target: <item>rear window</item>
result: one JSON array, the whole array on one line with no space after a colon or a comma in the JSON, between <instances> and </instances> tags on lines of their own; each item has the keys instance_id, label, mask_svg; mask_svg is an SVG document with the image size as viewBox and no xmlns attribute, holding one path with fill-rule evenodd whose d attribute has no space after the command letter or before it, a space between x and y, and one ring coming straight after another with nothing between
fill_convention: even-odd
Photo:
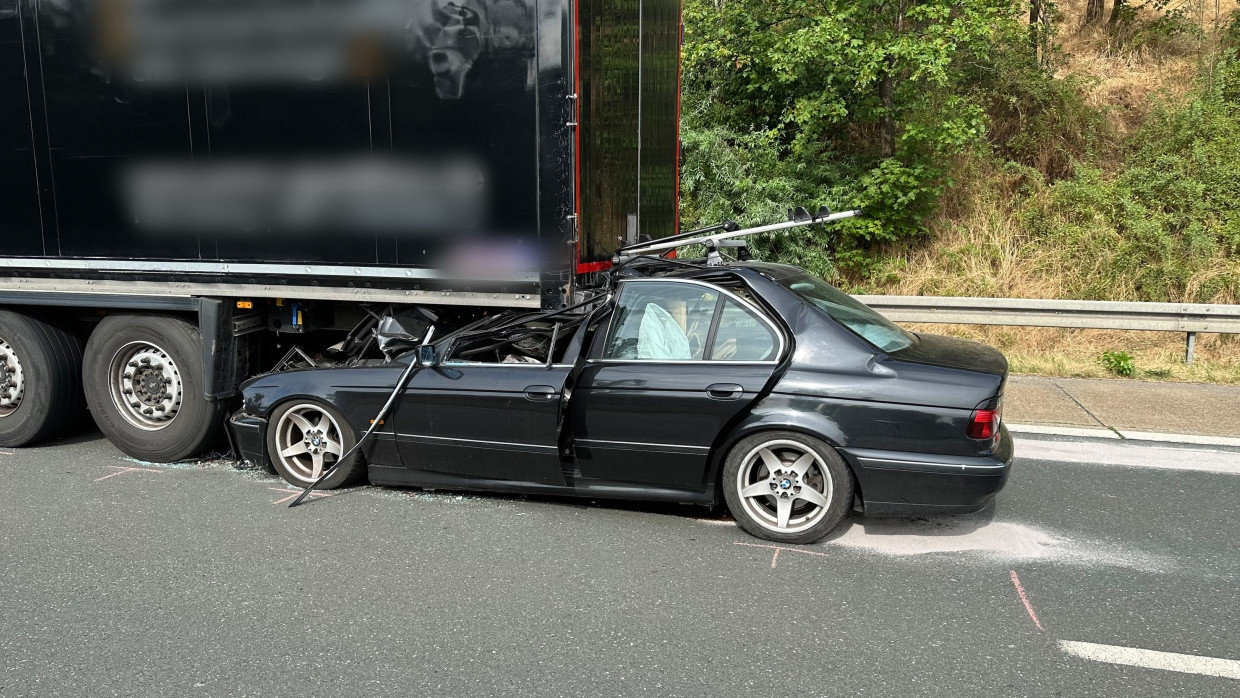
<instances>
[{"instance_id":1,"label":"rear window","mask_svg":"<svg viewBox=\"0 0 1240 698\"><path fill-rule=\"evenodd\" d=\"M775 280L808 303L824 312L837 322L861 337L876 348L889 353L907 348L916 341L916 337L863 304L827 283L804 272L797 270Z\"/></svg>"}]
</instances>

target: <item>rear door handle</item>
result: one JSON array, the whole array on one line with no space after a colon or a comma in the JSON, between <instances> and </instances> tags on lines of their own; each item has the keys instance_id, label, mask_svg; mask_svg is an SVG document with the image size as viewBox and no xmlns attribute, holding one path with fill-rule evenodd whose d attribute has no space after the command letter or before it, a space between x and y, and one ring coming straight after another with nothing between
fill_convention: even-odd
<instances>
[{"instance_id":1,"label":"rear door handle","mask_svg":"<svg viewBox=\"0 0 1240 698\"><path fill-rule=\"evenodd\" d=\"M720 400L732 400L740 398L744 392L742 385L721 383L719 384L713 384L707 387L706 392L710 398Z\"/></svg>"},{"instance_id":2,"label":"rear door handle","mask_svg":"<svg viewBox=\"0 0 1240 698\"><path fill-rule=\"evenodd\" d=\"M538 385L526 387L524 394L526 399L533 402L546 402L551 400L559 395L559 391L552 386Z\"/></svg>"}]
</instances>

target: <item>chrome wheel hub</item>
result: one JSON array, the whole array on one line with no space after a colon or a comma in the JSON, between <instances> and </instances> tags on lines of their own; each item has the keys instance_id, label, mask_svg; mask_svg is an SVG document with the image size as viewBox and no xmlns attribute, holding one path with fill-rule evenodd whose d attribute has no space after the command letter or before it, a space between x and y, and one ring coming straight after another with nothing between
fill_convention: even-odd
<instances>
[{"instance_id":1,"label":"chrome wheel hub","mask_svg":"<svg viewBox=\"0 0 1240 698\"><path fill-rule=\"evenodd\" d=\"M761 445L747 454L737 476L736 486L746 512L762 526L776 532L794 533L806 530L822 520L828 512L833 491L830 473L818 455L795 441L775 440Z\"/></svg>"},{"instance_id":2,"label":"chrome wheel hub","mask_svg":"<svg viewBox=\"0 0 1240 698\"><path fill-rule=\"evenodd\" d=\"M155 345L142 342L135 342L124 346L113 357L110 368L112 398L122 416L133 425L145 430L152 431L163 429L172 421L180 410L183 398L183 384L178 368L166 351Z\"/></svg>"},{"instance_id":3,"label":"chrome wheel hub","mask_svg":"<svg viewBox=\"0 0 1240 698\"><path fill-rule=\"evenodd\" d=\"M793 498L801 492L802 488L800 481L800 475L792 470L786 470L780 469L771 473L769 478L772 494L780 499L788 499Z\"/></svg>"},{"instance_id":4,"label":"chrome wheel hub","mask_svg":"<svg viewBox=\"0 0 1240 698\"><path fill-rule=\"evenodd\" d=\"M7 417L16 411L24 396L25 387L25 379L21 364L13 347L0 337L0 418Z\"/></svg>"}]
</instances>

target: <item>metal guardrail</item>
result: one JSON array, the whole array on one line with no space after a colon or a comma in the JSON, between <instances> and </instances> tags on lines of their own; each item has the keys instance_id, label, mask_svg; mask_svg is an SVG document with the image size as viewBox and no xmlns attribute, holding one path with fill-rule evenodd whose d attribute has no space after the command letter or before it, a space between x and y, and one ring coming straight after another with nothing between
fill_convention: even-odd
<instances>
[{"instance_id":1,"label":"metal guardrail","mask_svg":"<svg viewBox=\"0 0 1240 698\"><path fill-rule=\"evenodd\" d=\"M1021 326L1182 332L1186 334L1186 362L1192 364L1196 332L1240 334L1240 305L1159 303L988 298L859 295L855 297L895 322Z\"/></svg>"}]
</instances>

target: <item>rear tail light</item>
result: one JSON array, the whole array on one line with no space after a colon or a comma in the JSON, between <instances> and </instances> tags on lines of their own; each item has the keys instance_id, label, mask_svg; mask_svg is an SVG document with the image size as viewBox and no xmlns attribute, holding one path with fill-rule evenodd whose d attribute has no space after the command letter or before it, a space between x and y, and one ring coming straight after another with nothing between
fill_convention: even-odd
<instances>
[{"instance_id":1,"label":"rear tail light","mask_svg":"<svg viewBox=\"0 0 1240 698\"><path fill-rule=\"evenodd\" d=\"M999 437L1003 409L1001 402L991 409L978 409L973 412L966 433L969 438L979 440L988 440Z\"/></svg>"}]
</instances>

